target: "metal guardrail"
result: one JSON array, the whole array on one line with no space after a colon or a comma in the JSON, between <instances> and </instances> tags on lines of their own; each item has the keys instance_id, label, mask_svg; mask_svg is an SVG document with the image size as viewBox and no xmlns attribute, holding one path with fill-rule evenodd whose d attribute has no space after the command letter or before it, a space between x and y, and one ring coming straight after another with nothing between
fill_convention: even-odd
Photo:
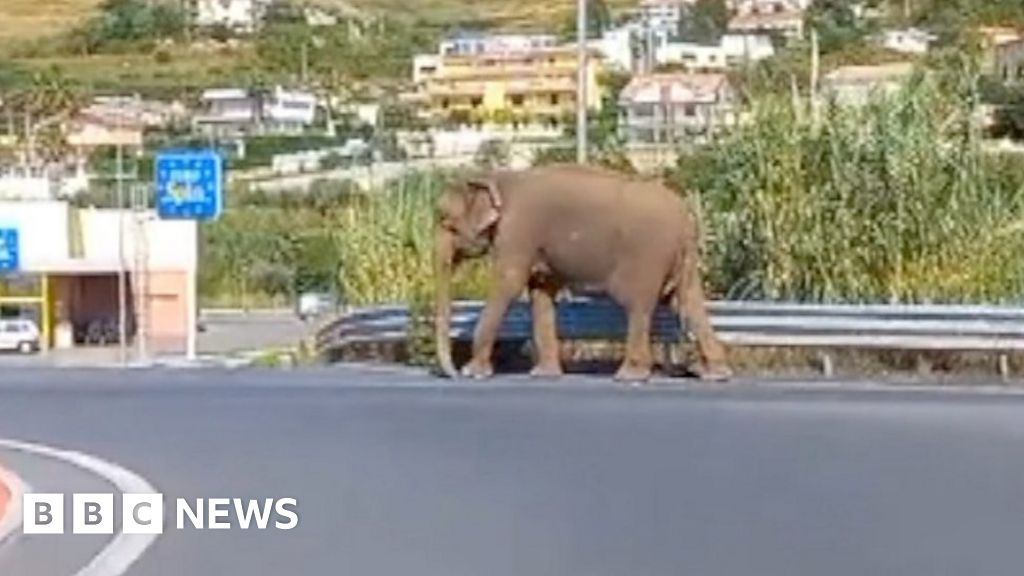
<instances>
[{"instance_id":1,"label":"metal guardrail","mask_svg":"<svg viewBox=\"0 0 1024 576\"><path fill-rule=\"evenodd\" d=\"M722 301L710 303L712 323L721 339L728 344L746 346L862 348L908 350L934 350L1003 352L1024 350L1024 308L948 305L835 305ZM383 306L352 310L324 327L317 336L318 350L323 353L357 343L402 341L408 336L411 318L408 308L401 306ZM574 298L558 303L558 329L560 338L567 340L622 340L626 333L626 318L622 309L610 300L602 298ZM526 341L532 336L529 302L517 301L510 308L499 333L498 341ZM479 302L455 302L453 306L451 337L455 340L470 340L483 304ZM658 307L652 323L652 340L656 342L677 341L681 333L677 315L666 307Z\"/></svg>"}]
</instances>

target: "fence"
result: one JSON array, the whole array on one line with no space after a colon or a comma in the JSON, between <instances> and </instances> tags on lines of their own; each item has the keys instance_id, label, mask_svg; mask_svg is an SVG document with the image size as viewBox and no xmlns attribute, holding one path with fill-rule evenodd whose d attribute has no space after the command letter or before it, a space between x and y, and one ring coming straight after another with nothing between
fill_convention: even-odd
<instances>
[{"instance_id":1,"label":"fence","mask_svg":"<svg viewBox=\"0 0 1024 576\"><path fill-rule=\"evenodd\" d=\"M931 305L838 305L723 301L710 303L712 323L722 340L730 345L753 346L914 350L986 351L1002 354L1024 350L1024 308L987 306ZM407 307L384 306L352 310L323 328L317 338L318 351L327 352L357 343L402 341L407 337L412 318ZM627 321L623 310L612 301L602 298L573 298L559 303L557 324L560 338L568 340L620 340L625 338ZM531 336L532 326L528 302L518 301L510 307L499 332L498 341L527 341ZM451 337L455 340L470 340L483 304L479 302L455 302L453 306ZM669 308L658 307L652 323L652 342L678 341L681 330L679 319ZM1005 373L1007 360L1001 355L1000 368Z\"/></svg>"}]
</instances>

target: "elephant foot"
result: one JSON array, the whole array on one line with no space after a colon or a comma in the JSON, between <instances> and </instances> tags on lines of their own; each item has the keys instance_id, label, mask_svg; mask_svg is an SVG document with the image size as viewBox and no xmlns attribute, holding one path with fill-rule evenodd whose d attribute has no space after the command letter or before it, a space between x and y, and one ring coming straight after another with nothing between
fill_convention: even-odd
<instances>
[{"instance_id":1,"label":"elephant foot","mask_svg":"<svg viewBox=\"0 0 1024 576\"><path fill-rule=\"evenodd\" d=\"M542 363L536 365L530 372L530 376L534 378L557 378L562 376L563 372L561 367L558 363L550 364Z\"/></svg>"},{"instance_id":2,"label":"elephant foot","mask_svg":"<svg viewBox=\"0 0 1024 576\"><path fill-rule=\"evenodd\" d=\"M703 381L712 382L725 382L731 379L733 375L731 368L724 364L717 364L708 366L700 366L695 371L696 375Z\"/></svg>"},{"instance_id":3,"label":"elephant foot","mask_svg":"<svg viewBox=\"0 0 1024 576\"><path fill-rule=\"evenodd\" d=\"M615 381L639 383L646 382L651 377L651 370L649 367L645 368L639 366L623 365L614 376Z\"/></svg>"},{"instance_id":4,"label":"elephant foot","mask_svg":"<svg viewBox=\"0 0 1024 576\"><path fill-rule=\"evenodd\" d=\"M461 370L461 376L477 379L484 379L492 377L494 373L493 367L490 363L478 362L474 360L464 366Z\"/></svg>"}]
</instances>

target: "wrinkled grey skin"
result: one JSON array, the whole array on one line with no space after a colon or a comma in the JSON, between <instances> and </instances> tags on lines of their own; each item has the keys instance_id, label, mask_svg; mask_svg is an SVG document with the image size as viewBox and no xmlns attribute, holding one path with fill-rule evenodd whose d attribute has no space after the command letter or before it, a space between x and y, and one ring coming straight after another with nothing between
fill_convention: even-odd
<instances>
[{"instance_id":1,"label":"wrinkled grey skin","mask_svg":"<svg viewBox=\"0 0 1024 576\"><path fill-rule=\"evenodd\" d=\"M561 165L516 172L496 173L463 181L449 188L439 200L435 263L438 281L435 324L439 366L446 375L456 376L449 339L451 316L451 277L458 262L490 253L493 257L492 287L474 336L473 355L461 374L485 378L492 374L491 356L498 330L509 303L526 289L530 292L537 360L533 375L550 376L561 374L555 323L555 295L564 288L605 291L628 312L627 355L616 376L620 380L638 381L648 379L653 364L649 338L652 311L660 301L671 301L696 339L701 362L696 372L708 379L726 379L730 374L724 349L710 326L699 270L699 229L690 204L660 183L628 177L600 169Z\"/></svg>"}]
</instances>

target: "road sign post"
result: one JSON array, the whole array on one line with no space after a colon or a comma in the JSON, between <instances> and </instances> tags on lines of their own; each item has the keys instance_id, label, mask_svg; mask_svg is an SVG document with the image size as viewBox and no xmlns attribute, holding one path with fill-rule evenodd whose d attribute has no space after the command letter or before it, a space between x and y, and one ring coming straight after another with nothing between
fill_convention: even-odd
<instances>
[{"instance_id":1,"label":"road sign post","mask_svg":"<svg viewBox=\"0 0 1024 576\"><path fill-rule=\"evenodd\" d=\"M11 228L0 228L0 274L5 273L18 271L20 267L20 256L19 233L17 229Z\"/></svg>"},{"instance_id":2,"label":"road sign post","mask_svg":"<svg viewBox=\"0 0 1024 576\"><path fill-rule=\"evenodd\" d=\"M200 221L216 219L223 209L223 160L215 150L176 150L162 152L156 156L155 166L156 207L159 218ZM187 357L191 360L196 359L196 352L198 303L197 286L198 250L198 235L197 231L195 265L188 268L186 304L187 314Z\"/></svg>"}]
</instances>

